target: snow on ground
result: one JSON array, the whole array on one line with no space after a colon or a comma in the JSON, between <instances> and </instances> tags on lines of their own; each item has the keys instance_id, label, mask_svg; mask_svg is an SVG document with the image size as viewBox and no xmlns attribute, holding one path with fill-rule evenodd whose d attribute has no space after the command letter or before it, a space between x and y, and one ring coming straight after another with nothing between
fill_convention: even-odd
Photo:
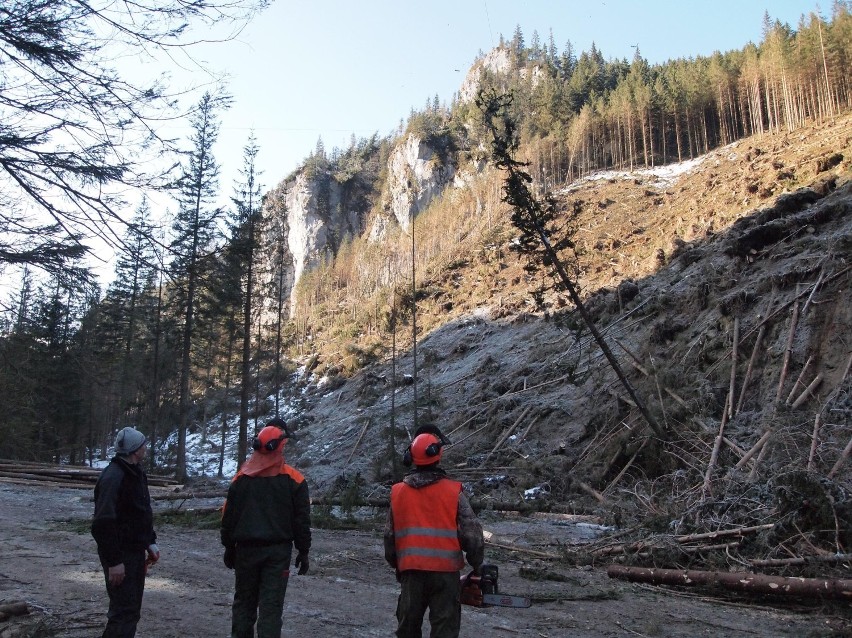
<instances>
[{"instance_id":1,"label":"snow on ground","mask_svg":"<svg viewBox=\"0 0 852 638\"><path fill-rule=\"evenodd\" d=\"M206 422L206 435L200 427L186 434L186 468L188 478L207 478L216 479L219 474L220 452L222 448L222 414L214 414ZM225 422L224 454L221 459L222 465L222 476L228 481L237 471L237 455L239 414L229 415ZM154 450L149 450L149 454L155 454L155 466L172 465L178 442L178 434L175 429L167 438L157 441ZM287 421L297 414L297 408L292 404L280 404L279 415ZM106 458L93 460L92 467L100 469L108 465L114 454L114 448L110 446ZM277 415L273 412L257 417L257 431ZM249 441L255 434L255 419L251 417L248 426ZM265 405L274 405L276 397L270 396L265 401ZM117 429L111 436L115 436ZM148 434L143 428L143 433Z\"/></svg>"},{"instance_id":2,"label":"snow on ground","mask_svg":"<svg viewBox=\"0 0 852 638\"><path fill-rule=\"evenodd\" d=\"M585 183L603 180L623 180L641 178L650 179L649 186L661 189L669 187L676 182L680 176L693 172L705 161L712 157L717 157L731 151L738 143L733 143L722 148L698 157L680 162L643 169L629 170L610 170L596 172L575 181L565 188L560 190L559 194L566 194L578 189Z\"/></svg>"}]
</instances>

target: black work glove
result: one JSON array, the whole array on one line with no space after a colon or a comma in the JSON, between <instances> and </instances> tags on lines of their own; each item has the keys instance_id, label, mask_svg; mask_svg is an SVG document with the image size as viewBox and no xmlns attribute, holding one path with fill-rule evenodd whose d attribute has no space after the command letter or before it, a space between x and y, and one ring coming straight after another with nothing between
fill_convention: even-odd
<instances>
[{"instance_id":1,"label":"black work glove","mask_svg":"<svg viewBox=\"0 0 852 638\"><path fill-rule=\"evenodd\" d=\"M225 550L223 557L223 561L226 568L230 569L234 569L235 565L235 558L236 550L235 546L227 546Z\"/></svg>"},{"instance_id":2,"label":"black work glove","mask_svg":"<svg viewBox=\"0 0 852 638\"><path fill-rule=\"evenodd\" d=\"M307 552L299 552L294 562L294 566L298 568L298 574L303 575L307 573L309 568L309 560Z\"/></svg>"}]
</instances>

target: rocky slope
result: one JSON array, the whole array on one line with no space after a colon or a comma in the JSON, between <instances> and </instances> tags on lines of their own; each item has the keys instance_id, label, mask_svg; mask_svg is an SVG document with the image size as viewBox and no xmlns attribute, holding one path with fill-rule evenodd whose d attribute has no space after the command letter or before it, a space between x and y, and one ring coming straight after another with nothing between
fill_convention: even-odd
<instances>
[{"instance_id":1,"label":"rocky slope","mask_svg":"<svg viewBox=\"0 0 852 638\"><path fill-rule=\"evenodd\" d=\"M446 468L464 480L475 499L484 504L530 503L550 509L598 512L617 524L633 520L677 531L782 520L803 527L803 539L830 552L834 546L850 547L850 509L850 462L831 473L852 433L850 262L852 249L852 115L801 130L743 140L688 163L646 171L601 174L568 186L558 195L564 209L577 211L582 288L589 309L636 391L666 434L654 436L566 298L552 292L533 304L534 282L505 245L496 259L466 255L461 265L433 275L428 285L433 294L418 307L421 313L444 313L444 324L417 342L417 423L435 422L454 440L444 454ZM399 455L415 426L412 351L405 351L396 360L396 388L389 361L364 370L334 390L306 374L299 442L289 451L320 495L357 485L361 496L383 496L392 478L391 445ZM480 298L476 288L490 291L490 304L472 307L463 300ZM768 432L768 443L758 452L754 445ZM764 548L769 555L778 539L768 539ZM805 535L825 524L833 531ZM815 420L819 428L811 453Z\"/></svg>"}]
</instances>

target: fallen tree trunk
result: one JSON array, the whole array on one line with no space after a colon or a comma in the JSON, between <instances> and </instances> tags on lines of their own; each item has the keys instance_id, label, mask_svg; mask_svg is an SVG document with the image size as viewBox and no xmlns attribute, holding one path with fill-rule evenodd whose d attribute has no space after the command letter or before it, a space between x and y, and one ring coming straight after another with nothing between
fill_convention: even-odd
<instances>
[{"instance_id":1,"label":"fallen tree trunk","mask_svg":"<svg viewBox=\"0 0 852 638\"><path fill-rule=\"evenodd\" d=\"M27 480L32 482L49 481L76 483L88 483L92 486L97 481L102 471L101 469L78 466L67 466L30 462L23 462L4 460L0 459L0 476L8 478ZM149 474L147 477L149 486L167 487L179 485L175 479L163 476Z\"/></svg>"},{"instance_id":2,"label":"fallen tree trunk","mask_svg":"<svg viewBox=\"0 0 852 638\"><path fill-rule=\"evenodd\" d=\"M4 476L0 472L0 483L19 485L25 485L32 486L36 485L46 487L93 490L93 483L82 483L65 481L37 480L31 478L11 477Z\"/></svg>"},{"instance_id":3,"label":"fallen tree trunk","mask_svg":"<svg viewBox=\"0 0 852 638\"><path fill-rule=\"evenodd\" d=\"M167 501L188 500L199 499L216 498L224 500L227 494L227 489L221 489L223 490L218 490L203 492L180 492L160 494L152 494L151 499L155 501Z\"/></svg>"},{"instance_id":4,"label":"fallen tree trunk","mask_svg":"<svg viewBox=\"0 0 852 638\"><path fill-rule=\"evenodd\" d=\"M713 572L693 570L678 570L632 567L611 564L607 569L607 576L633 582L643 582L658 585L720 586L729 589L753 593L828 598L852 601L852 579L832 579L787 577L748 573Z\"/></svg>"},{"instance_id":5,"label":"fallen tree trunk","mask_svg":"<svg viewBox=\"0 0 852 638\"><path fill-rule=\"evenodd\" d=\"M775 567L798 566L819 563L827 563L848 562L852 563L852 554L832 554L821 556L794 557L783 559L768 559L752 560L748 562L751 567Z\"/></svg>"}]
</instances>

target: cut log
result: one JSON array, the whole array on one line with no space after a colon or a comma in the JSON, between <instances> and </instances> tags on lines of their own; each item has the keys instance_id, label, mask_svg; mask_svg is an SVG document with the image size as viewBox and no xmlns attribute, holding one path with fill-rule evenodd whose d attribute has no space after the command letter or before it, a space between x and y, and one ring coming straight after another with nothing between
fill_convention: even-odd
<instances>
[{"instance_id":1,"label":"cut log","mask_svg":"<svg viewBox=\"0 0 852 638\"><path fill-rule=\"evenodd\" d=\"M603 491L602 494L605 494L615 486L623 476L632 464L638 455L645 446L649 439L646 438L621 470L617 475Z\"/></svg>"},{"instance_id":2,"label":"cut log","mask_svg":"<svg viewBox=\"0 0 852 638\"><path fill-rule=\"evenodd\" d=\"M532 428L538 420L538 415L531 420L529 424L523 432L518 438L515 442L516 446L523 442L526 437Z\"/></svg>"},{"instance_id":3,"label":"cut log","mask_svg":"<svg viewBox=\"0 0 852 638\"><path fill-rule=\"evenodd\" d=\"M612 339L629 355L631 365L645 376L650 378L651 374L642 364L638 357L627 348L622 342L615 338ZM688 405L685 400L667 386L663 386L663 388L673 399L686 408ZM654 376L656 380L656 372Z\"/></svg>"},{"instance_id":4,"label":"cut log","mask_svg":"<svg viewBox=\"0 0 852 638\"><path fill-rule=\"evenodd\" d=\"M695 542L701 540L715 540L720 538L733 536L740 537L753 533L773 528L775 524L768 523L759 525L701 533L680 536L676 538L678 543L684 543Z\"/></svg>"},{"instance_id":5,"label":"cut log","mask_svg":"<svg viewBox=\"0 0 852 638\"><path fill-rule=\"evenodd\" d=\"M733 441L727 437L723 437L723 443L729 447L740 457L744 456L747 452L741 448Z\"/></svg>"},{"instance_id":6,"label":"cut log","mask_svg":"<svg viewBox=\"0 0 852 638\"><path fill-rule=\"evenodd\" d=\"M532 408L532 406L527 406L513 424L506 429L493 448L487 455L483 461L483 465L486 464L491 457L503 444L519 424L526 416Z\"/></svg>"},{"instance_id":7,"label":"cut log","mask_svg":"<svg viewBox=\"0 0 852 638\"><path fill-rule=\"evenodd\" d=\"M371 422L371 418L368 418L364 424L357 440L345 462L344 467L347 467L354 454L358 447L361 441Z\"/></svg>"},{"instance_id":8,"label":"cut log","mask_svg":"<svg viewBox=\"0 0 852 638\"><path fill-rule=\"evenodd\" d=\"M615 391L611 389L607 389L607 393L619 400L632 407L637 408L637 404L630 399L619 394Z\"/></svg>"},{"instance_id":9,"label":"cut log","mask_svg":"<svg viewBox=\"0 0 852 638\"><path fill-rule=\"evenodd\" d=\"M807 465L807 470L812 471L813 469L816 451L818 446L820 426L821 424L821 412L817 412L815 418L811 444Z\"/></svg>"},{"instance_id":10,"label":"cut log","mask_svg":"<svg viewBox=\"0 0 852 638\"><path fill-rule=\"evenodd\" d=\"M759 329L746 370L740 391L740 396L735 409L735 415L740 412L751 376L755 361L758 355L760 346L765 332L765 325L762 324Z\"/></svg>"},{"instance_id":11,"label":"cut log","mask_svg":"<svg viewBox=\"0 0 852 638\"><path fill-rule=\"evenodd\" d=\"M776 567L797 566L806 565L814 563L825 563L848 562L852 563L852 554L831 554L823 556L797 557L782 559L765 559L748 561L752 567Z\"/></svg>"},{"instance_id":12,"label":"cut log","mask_svg":"<svg viewBox=\"0 0 852 638\"><path fill-rule=\"evenodd\" d=\"M850 439L841 455L838 459L833 467L828 474L828 478L833 478L842 466L852 453L852 437Z\"/></svg>"},{"instance_id":13,"label":"cut log","mask_svg":"<svg viewBox=\"0 0 852 638\"><path fill-rule=\"evenodd\" d=\"M492 540L488 537L486 537L485 542L487 545L510 551L523 553L542 558L554 560L559 560L561 556L549 552L545 552L511 544L498 542Z\"/></svg>"},{"instance_id":14,"label":"cut log","mask_svg":"<svg viewBox=\"0 0 852 638\"><path fill-rule=\"evenodd\" d=\"M823 374L819 373L802 393L792 404L791 408L796 409L802 405L813 393L816 388L822 382Z\"/></svg>"},{"instance_id":15,"label":"cut log","mask_svg":"<svg viewBox=\"0 0 852 638\"><path fill-rule=\"evenodd\" d=\"M606 500L604 496L599 492L590 486L586 483L582 481L576 481L577 486L584 492L593 497L597 500L602 503Z\"/></svg>"},{"instance_id":16,"label":"cut log","mask_svg":"<svg viewBox=\"0 0 852 638\"><path fill-rule=\"evenodd\" d=\"M780 377L775 399L775 405L780 403L783 388L786 377L791 356L793 343L795 335L798 319L799 305L797 300L793 305L790 327L786 344Z\"/></svg>"},{"instance_id":17,"label":"cut log","mask_svg":"<svg viewBox=\"0 0 852 638\"><path fill-rule=\"evenodd\" d=\"M724 407L718 433L714 441L714 444L705 474L702 490L703 495L706 496L710 494L712 483L712 472L715 466L724 436L724 431L730 407L732 404L732 398L729 393Z\"/></svg>"},{"instance_id":18,"label":"cut log","mask_svg":"<svg viewBox=\"0 0 852 638\"><path fill-rule=\"evenodd\" d=\"M738 353L739 329L739 318L735 318L733 326L732 348L731 355L731 366L729 390L723 410L719 430L715 439L703 484L702 492L705 496L709 495L712 485L712 473L717 461L724 437L724 428L729 418L733 415L735 404L734 398L736 374L736 368Z\"/></svg>"},{"instance_id":19,"label":"cut log","mask_svg":"<svg viewBox=\"0 0 852 638\"><path fill-rule=\"evenodd\" d=\"M804 317L810 304L822 281L823 277L825 273L825 269L823 265L820 270L819 276L802 308L801 314Z\"/></svg>"},{"instance_id":20,"label":"cut log","mask_svg":"<svg viewBox=\"0 0 852 638\"><path fill-rule=\"evenodd\" d=\"M813 359L813 354L807 360L804 365L787 398L785 402L786 405L790 405L794 399L796 393L801 386L802 388L802 382L804 378L805 374L809 367Z\"/></svg>"},{"instance_id":21,"label":"cut log","mask_svg":"<svg viewBox=\"0 0 852 638\"><path fill-rule=\"evenodd\" d=\"M735 467L738 469L745 465L752 457L753 455L761 450L763 446L769 438L771 434L771 430L767 429L755 444L738 462Z\"/></svg>"},{"instance_id":22,"label":"cut log","mask_svg":"<svg viewBox=\"0 0 852 638\"><path fill-rule=\"evenodd\" d=\"M730 377L729 394L727 406L728 418L732 417L734 413L735 404L734 400L735 396L736 368L738 355L739 337L739 317L734 318L733 330Z\"/></svg>"},{"instance_id":23,"label":"cut log","mask_svg":"<svg viewBox=\"0 0 852 638\"><path fill-rule=\"evenodd\" d=\"M12 476L10 477L4 476L0 472L0 483L19 485L36 485L48 487L75 489L92 490L94 485L90 483L77 483L66 481L52 481L45 479L40 480L31 478L24 478Z\"/></svg>"},{"instance_id":24,"label":"cut log","mask_svg":"<svg viewBox=\"0 0 852 638\"><path fill-rule=\"evenodd\" d=\"M610 565L607 570L608 576L633 582L643 582L658 585L687 586L716 586L734 590L760 594L772 594L836 599L852 601L852 580L846 579L801 578L749 573L714 572L694 570L679 570L631 567L616 565Z\"/></svg>"}]
</instances>

